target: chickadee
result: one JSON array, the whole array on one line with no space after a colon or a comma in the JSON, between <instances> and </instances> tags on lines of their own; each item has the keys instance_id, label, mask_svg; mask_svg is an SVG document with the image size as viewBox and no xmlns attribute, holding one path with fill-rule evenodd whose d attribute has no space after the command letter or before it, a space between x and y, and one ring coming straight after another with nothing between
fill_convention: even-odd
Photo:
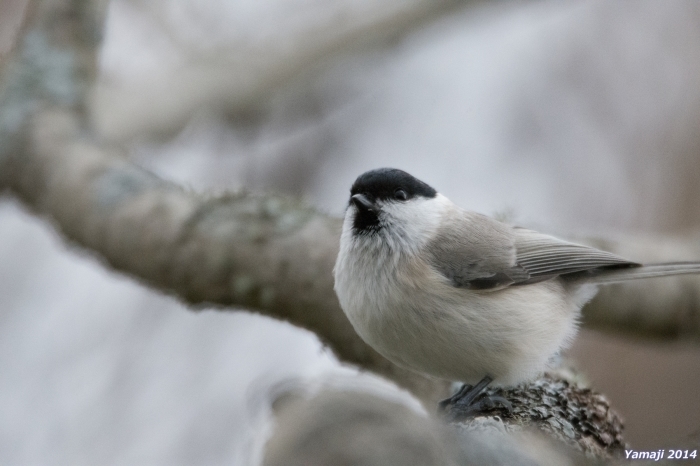
<instances>
[{"instance_id":1,"label":"chickadee","mask_svg":"<svg viewBox=\"0 0 700 466\"><path fill-rule=\"evenodd\" d=\"M601 250L565 241L527 229L511 226L480 214L462 209L427 184L398 169L383 168L363 173L352 185L349 204L345 214L338 257L334 268L335 290L342 308L360 337L383 356L400 366L439 378L469 384L445 403L459 402L475 413L494 406L494 401L508 407L506 399L476 399L489 382L510 385L529 380L543 372L554 355L570 344L576 332L581 307L594 296L598 285L641 278L700 272L700 262L642 265Z\"/></svg>"}]
</instances>

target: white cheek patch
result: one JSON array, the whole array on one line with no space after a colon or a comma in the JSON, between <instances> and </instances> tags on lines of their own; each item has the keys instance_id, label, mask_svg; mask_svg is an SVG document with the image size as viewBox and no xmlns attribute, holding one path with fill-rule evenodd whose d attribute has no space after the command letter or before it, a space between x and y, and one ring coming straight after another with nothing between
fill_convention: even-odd
<instances>
[{"instance_id":1,"label":"white cheek patch","mask_svg":"<svg viewBox=\"0 0 700 466\"><path fill-rule=\"evenodd\" d=\"M384 202L381 206L382 214L379 216L387 235L394 237L412 249L417 249L423 246L435 235L445 211L452 203L439 193L435 198L431 199L420 197L405 202L397 201Z\"/></svg>"}]
</instances>

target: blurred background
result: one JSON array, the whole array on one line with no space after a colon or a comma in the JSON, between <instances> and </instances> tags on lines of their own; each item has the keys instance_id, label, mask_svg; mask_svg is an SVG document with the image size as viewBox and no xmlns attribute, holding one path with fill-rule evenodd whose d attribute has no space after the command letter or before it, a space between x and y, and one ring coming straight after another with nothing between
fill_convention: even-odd
<instances>
[{"instance_id":1,"label":"blurred background","mask_svg":"<svg viewBox=\"0 0 700 466\"><path fill-rule=\"evenodd\" d=\"M302 197L325 212L341 216L352 180L365 170L382 166L402 167L465 207L559 235L610 237L680 235L700 231L700 4L692 0L582 1L263 0L111 0L101 59L101 76L92 98L92 114L105 139L125 146L132 160L165 178L200 191L214 193L243 188ZM3 197L0 208L0 464L231 464L256 464L271 422L266 394L285 381L343 377L392 391L387 385L339 364L311 332L245 312L191 311L177 301L107 269L91 256L64 243L48 223L31 215L15 199ZM700 348L695 341L644 341L583 330L569 354L597 390L607 395L626 422L626 439L639 450L671 448L700 437ZM0 55L11 49L26 0L4 0L0 5Z\"/></svg>"}]
</instances>

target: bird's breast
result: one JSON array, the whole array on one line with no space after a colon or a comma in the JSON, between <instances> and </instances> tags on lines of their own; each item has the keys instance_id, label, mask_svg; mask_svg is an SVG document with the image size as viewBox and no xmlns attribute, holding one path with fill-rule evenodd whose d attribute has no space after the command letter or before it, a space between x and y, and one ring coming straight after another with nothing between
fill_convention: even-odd
<instances>
[{"instance_id":1,"label":"bird's breast","mask_svg":"<svg viewBox=\"0 0 700 466\"><path fill-rule=\"evenodd\" d=\"M413 257L398 257L379 268L368 260L339 260L336 269L336 290L343 309L357 332L369 345L396 364L437 377L474 383L487 374L504 383L516 382L531 377L544 368L549 357L570 340L574 332L578 306L569 302L559 282L553 281L490 292L476 292L453 287L448 280L426 264Z\"/></svg>"}]
</instances>

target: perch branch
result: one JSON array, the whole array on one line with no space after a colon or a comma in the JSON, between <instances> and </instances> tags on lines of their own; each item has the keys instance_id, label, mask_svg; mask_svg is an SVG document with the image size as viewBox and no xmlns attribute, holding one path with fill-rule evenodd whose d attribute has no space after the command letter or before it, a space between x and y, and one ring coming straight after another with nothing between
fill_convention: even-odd
<instances>
[{"instance_id":1,"label":"perch branch","mask_svg":"<svg viewBox=\"0 0 700 466\"><path fill-rule=\"evenodd\" d=\"M621 436L622 424L603 396L556 376L548 375L535 381L506 390L491 388L487 392L505 396L513 402L513 416L506 416L498 412L462 420L454 409L447 413L454 418L445 425L432 416L421 416L401 404L364 392L326 388L314 395L307 393L286 393L276 402L277 420L275 430L267 444L264 464L269 466L342 463L396 465L411 464L444 465L523 464L603 464L607 460L624 457L625 444Z\"/></svg>"}]
</instances>

